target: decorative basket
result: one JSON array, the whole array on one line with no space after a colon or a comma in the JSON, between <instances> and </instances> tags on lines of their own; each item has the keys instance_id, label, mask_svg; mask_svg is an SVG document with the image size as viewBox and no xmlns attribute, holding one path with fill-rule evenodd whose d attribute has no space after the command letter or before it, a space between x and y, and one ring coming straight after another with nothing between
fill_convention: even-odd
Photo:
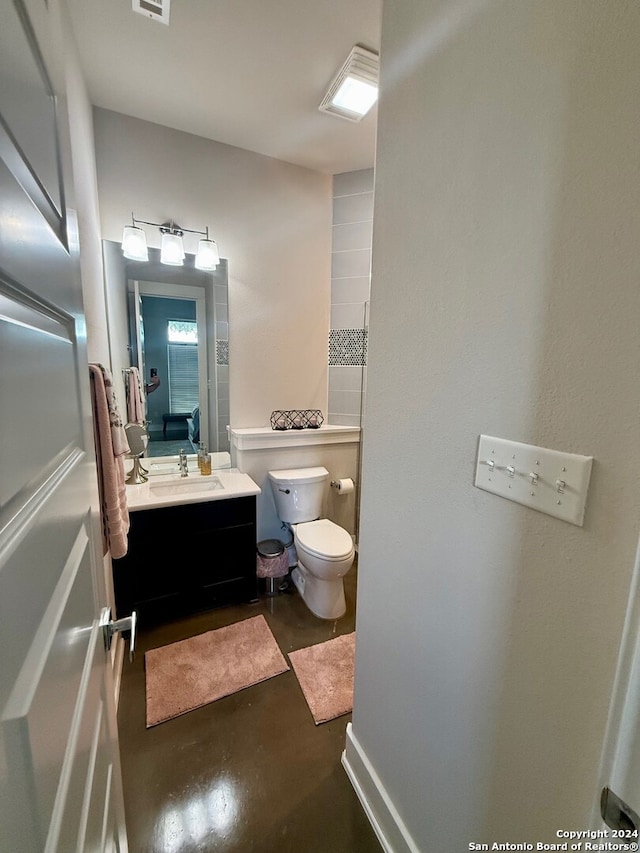
<instances>
[{"instance_id":1,"label":"decorative basket","mask_svg":"<svg viewBox=\"0 0 640 853\"><path fill-rule=\"evenodd\" d=\"M272 430L286 430L291 428L291 424L289 414L288 412L281 410L276 410L271 413L270 422Z\"/></svg>"},{"instance_id":2,"label":"decorative basket","mask_svg":"<svg viewBox=\"0 0 640 853\"><path fill-rule=\"evenodd\" d=\"M324 418L320 410L306 410L303 412L304 420L304 428L319 428L323 422Z\"/></svg>"},{"instance_id":3,"label":"decorative basket","mask_svg":"<svg viewBox=\"0 0 640 853\"><path fill-rule=\"evenodd\" d=\"M272 430L284 430L295 429L300 430L306 428L316 428L320 427L324 420L321 410L276 410L271 413L270 422Z\"/></svg>"}]
</instances>

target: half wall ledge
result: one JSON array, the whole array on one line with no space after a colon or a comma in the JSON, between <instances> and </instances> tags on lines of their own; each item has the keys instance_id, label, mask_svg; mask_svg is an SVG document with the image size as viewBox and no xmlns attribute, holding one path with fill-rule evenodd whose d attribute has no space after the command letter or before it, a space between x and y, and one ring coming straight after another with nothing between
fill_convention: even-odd
<instances>
[{"instance_id":1,"label":"half wall ledge","mask_svg":"<svg viewBox=\"0 0 640 853\"><path fill-rule=\"evenodd\" d=\"M360 441L360 427L323 424L318 429L291 430L274 430L269 427L246 428L236 429L228 428L231 447L240 451L274 449L289 447L303 447L317 445L356 443Z\"/></svg>"}]
</instances>

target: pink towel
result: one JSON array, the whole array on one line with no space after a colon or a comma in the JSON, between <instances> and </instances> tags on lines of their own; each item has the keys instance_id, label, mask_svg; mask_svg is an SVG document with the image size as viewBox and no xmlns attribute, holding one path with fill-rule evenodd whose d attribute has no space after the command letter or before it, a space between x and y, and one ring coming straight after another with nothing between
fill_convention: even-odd
<instances>
[{"instance_id":1,"label":"pink towel","mask_svg":"<svg viewBox=\"0 0 640 853\"><path fill-rule=\"evenodd\" d=\"M111 552L112 558L119 558L127 553L128 545L129 515L126 497L124 462L123 457L129 450L125 432L117 408L117 404L109 371L100 364L90 364L91 388L94 430L103 531L103 553Z\"/></svg>"},{"instance_id":2,"label":"pink towel","mask_svg":"<svg viewBox=\"0 0 640 853\"><path fill-rule=\"evenodd\" d=\"M146 417L146 405L141 382L139 371L137 367L131 367L128 374L127 412L128 422L133 423L144 424Z\"/></svg>"}]
</instances>

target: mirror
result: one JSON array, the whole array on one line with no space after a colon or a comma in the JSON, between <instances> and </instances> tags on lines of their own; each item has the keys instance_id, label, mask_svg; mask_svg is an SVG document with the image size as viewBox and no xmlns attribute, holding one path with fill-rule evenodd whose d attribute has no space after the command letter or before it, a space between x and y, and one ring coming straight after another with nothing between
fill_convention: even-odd
<instances>
[{"instance_id":1,"label":"mirror","mask_svg":"<svg viewBox=\"0 0 640 853\"><path fill-rule=\"evenodd\" d=\"M208 367L204 288L137 280L128 281L130 313L131 348L145 386L147 427L150 440L149 455L168 455L184 450L196 450L200 441L211 448L208 410L201 401L207 401L210 384Z\"/></svg>"},{"instance_id":2,"label":"mirror","mask_svg":"<svg viewBox=\"0 0 640 853\"><path fill-rule=\"evenodd\" d=\"M132 456L143 456L147 447L148 434L143 426L135 423L127 423L125 428L127 439Z\"/></svg>"},{"instance_id":3,"label":"mirror","mask_svg":"<svg viewBox=\"0 0 640 853\"><path fill-rule=\"evenodd\" d=\"M125 384L128 369L132 366L138 367L145 390L149 443L146 453L148 457L176 456L181 448L193 454L199 440L204 442L221 467L230 464L228 428L229 419L228 316L228 290L227 261L223 258L214 272L203 272L195 268L193 255L186 255L184 267L161 265L159 249L149 249L149 262L129 261L123 257L119 243L104 240L103 245L109 352L123 418L127 419Z\"/></svg>"}]
</instances>

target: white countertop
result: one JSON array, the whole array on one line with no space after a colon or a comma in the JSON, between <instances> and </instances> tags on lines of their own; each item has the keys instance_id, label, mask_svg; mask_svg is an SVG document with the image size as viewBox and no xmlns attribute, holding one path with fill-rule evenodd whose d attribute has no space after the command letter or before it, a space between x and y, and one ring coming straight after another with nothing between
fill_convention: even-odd
<instances>
[{"instance_id":1,"label":"white countertop","mask_svg":"<svg viewBox=\"0 0 640 853\"><path fill-rule=\"evenodd\" d=\"M132 511L162 507L223 500L261 494L261 489L249 476L235 469L214 469L211 476L201 476L197 470L184 479L178 474L156 475L150 476L147 482L139 485L126 485L127 508ZM223 486L210 491L196 491L208 482L212 483L216 477ZM153 490L158 487L169 492L168 494L158 494ZM188 491L192 485L195 491ZM170 490L175 484L175 491ZM142 460L145 465L148 460Z\"/></svg>"}]
</instances>

